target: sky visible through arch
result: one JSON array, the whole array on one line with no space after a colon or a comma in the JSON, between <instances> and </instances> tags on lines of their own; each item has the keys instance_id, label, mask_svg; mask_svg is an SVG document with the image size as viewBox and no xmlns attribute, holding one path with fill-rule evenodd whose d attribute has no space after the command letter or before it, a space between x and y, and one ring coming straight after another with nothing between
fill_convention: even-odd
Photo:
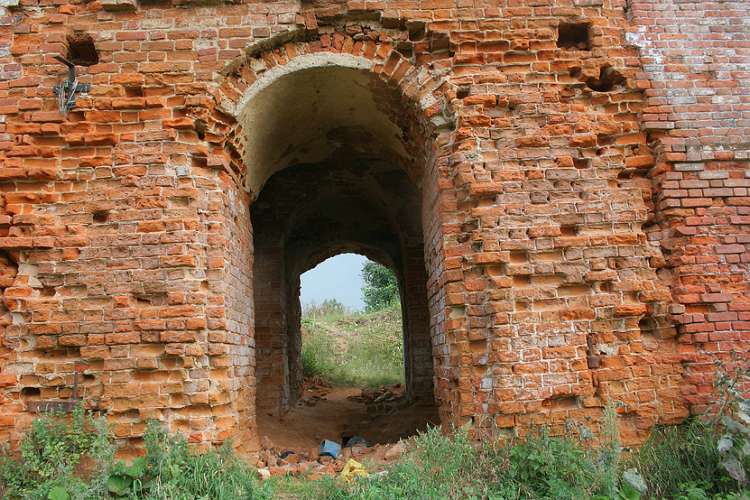
<instances>
[{"instance_id":1,"label":"sky visible through arch","mask_svg":"<svg viewBox=\"0 0 750 500\"><path fill-rule=\"evenodd\" d=\"M303 307L312 303L319 304L325 300L333 298L352 309L359 310L363 309L364 305L361 292L362 285L361 268L368 260L365 256L348 253L331 257L309 271L301 275L301 283L300 302Z\"/></svg>"}]
</instances>

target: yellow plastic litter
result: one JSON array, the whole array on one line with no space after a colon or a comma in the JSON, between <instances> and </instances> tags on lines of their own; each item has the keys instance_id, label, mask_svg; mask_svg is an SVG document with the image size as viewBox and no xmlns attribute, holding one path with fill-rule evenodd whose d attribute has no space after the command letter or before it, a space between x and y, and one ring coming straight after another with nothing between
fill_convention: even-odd
<instances>
[{"instance_id":1,"label":"yellow plastic litter","mask_svg":"<svg viewBox=\"0 0 750 500\"><path fill-rule=\"evenodd\" d=\"M349 459L340 473L340 477L348 483L353 481L354 477L368 477L368 473L363 465L353 459Z\"/></svg>"}]
</instances>

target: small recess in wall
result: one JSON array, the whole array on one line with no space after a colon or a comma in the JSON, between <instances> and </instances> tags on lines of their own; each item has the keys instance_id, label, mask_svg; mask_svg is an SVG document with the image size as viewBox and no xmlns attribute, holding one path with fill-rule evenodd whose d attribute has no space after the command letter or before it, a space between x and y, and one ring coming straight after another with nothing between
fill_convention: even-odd
<instances>
[{"instance_id":1,"label":"small recess in wall","mask_svg":"<svg viewBox=\"0 0 750 500\"><path fill-rule=\"evenodd\" d=\"M557 46L561 48L570 49L591 50L591 36L589 23L561 23L558 27L558 33Z\"/></svg>"}]
</instances>

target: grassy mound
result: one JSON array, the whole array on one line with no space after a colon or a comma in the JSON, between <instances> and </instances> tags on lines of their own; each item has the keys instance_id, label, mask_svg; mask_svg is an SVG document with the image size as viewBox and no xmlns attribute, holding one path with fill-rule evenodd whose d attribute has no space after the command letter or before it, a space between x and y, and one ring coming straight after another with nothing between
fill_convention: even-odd
<instances>
[{"instance_id":1,"label":"grassy mound","mask_svg":"<svg viewBox=\"0 0 750 500\"><path fill-rule=\"evenodd\" d=\"M305 376L318 376L338 386L374 387L403 382L404 375L403 354L403 339L400 306L391 306L378 311L366 313L356 313L348 311L341 305L328 303L318 307L311 307L306 310L302 320L302 357Z\"/></svg>"}]
</instances>

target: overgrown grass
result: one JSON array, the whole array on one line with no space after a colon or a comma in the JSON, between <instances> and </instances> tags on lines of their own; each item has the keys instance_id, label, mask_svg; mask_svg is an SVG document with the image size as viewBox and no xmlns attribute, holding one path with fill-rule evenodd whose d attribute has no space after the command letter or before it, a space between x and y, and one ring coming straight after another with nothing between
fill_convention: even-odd
<instances>
[{"instance_id":1,"label":"overgrown grass","mask_svg":"<svg viewBox=\"0 0 750 500\"><path fill-rule=\"evenodd\" d=\"M400 308L397 304L375 312L365 313L348 312L345 308L325 305L306 309L302 322L302 353L303 369L306 376L318 376L336 385L344 386L373 387L404 382L403 347L403 339Z\"/></svg>"},{"instance_id":2,"label":"overgrown grass","mask_svg":"<svg viewBox=\"0 0 750 500\"><path fill-rule=\"evenodd\" d=\"M105 420L85 415L80 407L75 410L72 420L49 415L35 420L31 429L22 440L19 456L14 457L6 452L0 457L0 498L54 500L120 498L160 500L173 499L238 499L271 498L270 485L260 485L253 470L234 455L228 443L221 450L200 454L190 453L185 438L180 435L170 436L155 422L150 422L145 436L146 454L129 464L114 459L116 447Z\"/></svg>"},{"instance_id":3,"label":"overgrown grass","mask_svg":"<svg viewBox=\"0 0 750 500\"><path fill-rule=\"evenodd\" d=\"M437 429L431 429L415 439L413 450L389 469L385 475L358 480L351 486L331 478L314 482L295 479L279 480L275 485L276 490L301 499L460 499L550 499L635 500L643 498L674 498L682 500L721 499L748 499L750 492L743 489L719 468L712 468L712 476L701 476L705 463L676 462L665 456L656 457L664 462L660 473L646 480L649 489L641 493L634 484L641 475L631 462L622 458L616 444L602 447L590 447L572 439L552 437L541 431L524 441L511 442L501 445L487 441L480 445L469 440L466 432L460 430L451 438L443 436ZM692 477L689 481L677 482L667 476L670 472L679 478Z\"/></svg>"},{"instance_id":4,"label":"overgrown grass","mask_svg":"<svg viewBox=\"0 0 750 500\"><path fill-rule=\"evenodd\" d=\"M702 420L694 418L682 425L662 427L655 429L649 440L632 458L632 464L642 472L653 495L658 498L672 497L702 483L701 488L713 494L728 493L736 489L736 482L726 474L720 464L721 457L716 445L721 435L716 428Z\"/></svg>"},{"instance_id":5,"label":"overgrown grass","mask_svg":"<svg viewBox=\"0 0 750 500\"><path fill-rule=\"evenodd\" d=\"M38 419L23 441L20 457L3 456L0 462L0 497L11 499L38 499L51 500L113 498L150 499L235 499L276 498L341 499L456 499L460 498L636 500L640 498L717 499L747 499L749 493L719 465L720 456L713 452L719 432L712 424L692 421L681 426L657 431L652 439L630 457L623 458L616 437L611 409L603 444L597 447L571 438L551 437L542 429L523 440L502 441L487 439L481 442L471 441L466 429L458 429L451 438L434 428L414 438L409 452L383 474L357 479L350 485L332 476L318 481L276 478L259 485L254 471L233 455L230 447L202 454L190 453L184 437L167 435L155 422L150 423L145 437L146 455L129 464L115 461L113 441L103 420L92 419L79 410L71 422L49 417ZM636 486L639 479L648 488L641 493ZM82 459L88 459L88 467L81 468Z\"/></svg>"}]
</instances>

